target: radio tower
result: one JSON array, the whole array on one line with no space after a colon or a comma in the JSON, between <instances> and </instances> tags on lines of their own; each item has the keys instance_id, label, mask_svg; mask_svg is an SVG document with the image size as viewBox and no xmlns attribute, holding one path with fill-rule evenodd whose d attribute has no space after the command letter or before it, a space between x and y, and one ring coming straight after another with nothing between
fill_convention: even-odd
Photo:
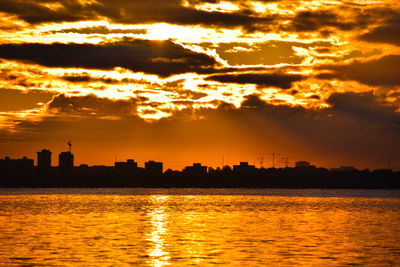
<instances>
[{"instance_id":1,"label":"radio tower","mask_svg":"<svg viewBox=\"0 0 400 267\"><path fill-rule=\"evenodd\" d=\"M272 155L272 168L275 168L274 164L275 162L275 156L281 155L273 152Z\"/></svg>"}]
</instances>

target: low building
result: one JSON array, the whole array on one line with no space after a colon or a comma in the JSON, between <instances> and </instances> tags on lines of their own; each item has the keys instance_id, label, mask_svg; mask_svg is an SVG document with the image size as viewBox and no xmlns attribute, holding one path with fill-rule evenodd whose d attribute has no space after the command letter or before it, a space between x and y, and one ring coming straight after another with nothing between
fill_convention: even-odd
<instances>
[{"instance_id":1,"label":"low building","mask_svg":"<svg viewBox=\"0 0 400 267\"><path fill-rule=\"evenodd\" d=\"M295 167L298 168L302 168L309 167L311 166L310 162L306 161L298 161L295 163Z\"/></svg>"},{"instance_id":2,"label":"low building","mask_svg":"<svg viewBox=\"0 0 400 267\"><path fill-rule=\"evenodd\" d=\"M235 173L244 174L251 174L255 172L256 170L256 169L255 165L249 165L249 163L247 162L240 162L240 164L239 165L235 165L233 166L233 170Z\"/></svg>"},{"instance_id":3,"label":"low building","mask_svg":"<svg viewBox=\"0 0 400 267\"><path fill-rule=\"evenodd\" d=\"M163 171L163 163L161 162L156 162L151 160L147 162L145 162L145 173L149 175L162 175Z\"/></svg>"},{"instance_id":4,"label":"low building","mask_svg":"<svg viewBox=\"0 0 400 267\"><path fill-rule=\"evenodd\" d=\"M206 175L207 173L207 166L202 166L201 163L194 163L192 166L188 166L183 169L183 173L190 175L200 176L201 175Z\"/></svg>"},{"instance_id":5,"label":"low building","mask_svg":"<svg viewBox=\"0 0 400 267\"><path fill-rule=\"evenodd\" d=\"M0 159L0 170L1 174L8 175L29 175L33 174L34 168L34 161L33 159L29 159L26 157L21 158L23 159L11 159L8 157L4 158L6 159Z\"/></svg>"},{"instance_id":6,"label":"low building","mask_svg":"<svg viewBox=\"0 0 400 267\"><path fill-rule=\"evenodd\" d=\"M133 159L129 159L125 162L115 162L114 166L115 166L116 169L137 169L138 166L137 161L136 163Z\"/></svg>"}]
</instances>

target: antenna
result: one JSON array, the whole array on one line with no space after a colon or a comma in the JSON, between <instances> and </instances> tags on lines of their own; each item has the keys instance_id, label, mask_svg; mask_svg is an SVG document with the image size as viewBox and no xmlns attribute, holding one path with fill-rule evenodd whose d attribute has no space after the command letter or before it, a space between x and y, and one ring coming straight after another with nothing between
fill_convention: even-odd
<instances>
[{"instance_id":1,"label":"antenna","mask_svg":"<svg viewBox=\"0 0 400 267\"><path fill-rule=\"evenodd\" d=\"M391 159L389 155L388 160L388 169L391 170Z\"/></svg>"},{"instance_id":2,"label":"antenna","mask_svg":"<svg viewBox=\"0 0 400 267\"><path fill-rule=\"evenodd\" d=\"M274 166L275 160L275 156L281 155L273 152L272 155L272 168L275 168L275 164Z\"/></svg>"},{"instance_id":3,"label":"antenna","mask_svg":"<svg viewBox=\"0 0 400 267\"><path fill-rule=\"evenodd\" d=\"M264 157L258 157L257 159L259 162L261 170L263 167L263 165Z\"/></svg>"},{"instance_id":4,"label":"antenna","mask_svg":"<svg viewBox=\"0 0 400 267\"><path fill-rule=\"evenodd\" d=\"M72 144L71 139L71 137L68 142L67 143L67 144L69 148L69 152L71 153Z\"/></svg>"},{"instance_id":5,"label":"antenna","mask_svg":"<svg viewBox=\"0 0 400 267\"><path fill-rule=\"evenodd\" d=\"M224 154L222 154L222 170L224 167Z\"/></svg>"}]
</instances>

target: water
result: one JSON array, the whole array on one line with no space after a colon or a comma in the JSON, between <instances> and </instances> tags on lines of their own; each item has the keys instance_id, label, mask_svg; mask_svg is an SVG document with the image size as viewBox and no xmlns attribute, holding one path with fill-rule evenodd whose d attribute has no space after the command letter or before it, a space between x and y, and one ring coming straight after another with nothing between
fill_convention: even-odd
<instances>
[{"instance_id":1,"label":"water","mask_svg":"<svg viewBox=\"0 0 400 267\"><path fill-rule=\"evenodd\" d=\"M0 189L0 266L119 266L132 265L155 266L169 265L176 266L194 265L281 266L344 266L348 265L385 266L400 265L400 191L370 190L298 190L193 189Z\"/></svg>"}]
</instances>

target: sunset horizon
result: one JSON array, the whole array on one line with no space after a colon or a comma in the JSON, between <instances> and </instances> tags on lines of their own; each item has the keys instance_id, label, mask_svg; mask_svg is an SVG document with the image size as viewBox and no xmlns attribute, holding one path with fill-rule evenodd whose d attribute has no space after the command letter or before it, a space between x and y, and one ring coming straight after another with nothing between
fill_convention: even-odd
<instances>
[{"instance_id":1,"label":"sunset horizon","mask_svg":"<svg viewBox=\"0 0 400 267\"><path fill-rule=\"evenodd\" d=\"M93 0L20 0L16 1L0 1L0 152L0 158L34 157L36 152L45 147L58 153L64 151L68 137L73 139L76 164L111 165L116 157L122 159L133 158L140 162L150 159L164 162L168 168L178 169L192 162L203 162L210 166L219 167L223 154L226 162L232 165L240 161L258 162L257 158L264 157L266 166L271 165L271 153L280 153L280 165L287 157L291 164L302 159L329 168L344 166L374 169L385 168L390 157L393 170L400 170L400 16L400 2L393 0L312 1L260 0L249 1L223 0L123 1Z\"/></svg>"}]
</instances>

